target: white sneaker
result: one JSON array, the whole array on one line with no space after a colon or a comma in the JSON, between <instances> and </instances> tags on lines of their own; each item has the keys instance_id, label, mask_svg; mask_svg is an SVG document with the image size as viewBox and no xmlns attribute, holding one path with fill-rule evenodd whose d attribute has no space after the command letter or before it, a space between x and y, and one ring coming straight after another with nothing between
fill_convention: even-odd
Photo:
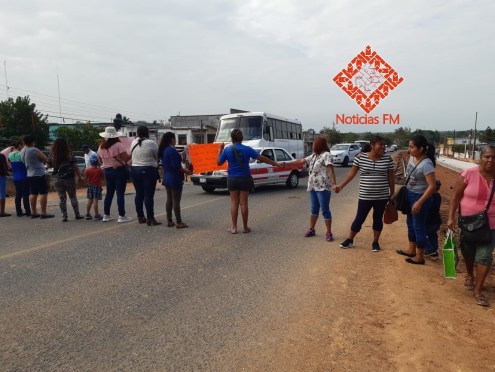
<instances>
[{"instance_id":1,"label":"white sneaker","mask_svg":"<svg viewBox=\"0 0 495 372\"><path fill-rule=\"evenodd\" d=\"M114 218L110 215L108 215L104 214L103 217L102 221L104 222L108 222L114 220Z\"/></svg>"},{"instance_id":2,"label":"white sneaker","mask_svg":"<svg viewBox=\"0 0 495 372\"><path fill-rule=\"evenodd\" d=\"M118 219L118 223L124 223L132 221L132 218L127 216L127 215L123 216L119 216Z\"/></svg>"}]
</instances>

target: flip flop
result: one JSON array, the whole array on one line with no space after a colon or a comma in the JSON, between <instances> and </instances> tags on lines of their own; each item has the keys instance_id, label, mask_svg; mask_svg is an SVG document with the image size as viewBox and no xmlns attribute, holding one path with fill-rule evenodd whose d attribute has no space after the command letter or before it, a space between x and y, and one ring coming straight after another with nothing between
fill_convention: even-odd
<instances>
[{"instance_id":1,"label":"flip flop","mask_svg":"<svg viewBox=\"0 0 495 372\"><path fill-rule=\"evenodd\" d=\"M423 265L425 264L425 260L424 259L421 261L415 261L410 257L409 257L405 259L406 262L412 264L419 265Z\"/></svg>"},{"instance_id":2,"label":"flip flop","mask_svg":"<svg viewBox=\"0 0 495 372\"><path fill-rule=\"evenodd\" d=\"M410 257L415 257L415 254L411 254L406 252L401 249L397 249L396 252L397 254L409 257L412 258Z\"/></svg>"},{"instance_id":3,"label":"flip flop","mask_svg":"<svg viewBox=\"0 0 495 372\"><path fill-rule=\"evenodd\" d=\"M229 228L227 231L231 234L236 234L239 232L235 231L235 232L231 230L233 229Z\"/></svg>"},{"instance_id":4,"label":"flip flop","mask_svg":"<svg viewBox=\"0 0 495 372\"><path fill-rule=\"evenodd\" d=\"M464 282L464 287L468 290L472 291L474 288L475 287L474 280L473 278L466 277L465 281Z\"/></svg>"},{"instance_id":5,"label":"flip flop","mask_svg":"<svg viewBox=\"0 0 495 372\"><path fill-rule=\"evenodd\" d=\"M489 304L487 298L482 294L478 295L480 296L474 296L475 302L477 305L485 307L489 306Z\"/></svg>"},{"instance_id":6,"label":"flip flop","mask_svg":"<svg viewBox=\"0 0 495 372\"><path fill-rule=\"evenodd\" d=\"M245 230L243 230L243 233L250 233L252 231L249 227Z\"/></svg>"}]
</instances>

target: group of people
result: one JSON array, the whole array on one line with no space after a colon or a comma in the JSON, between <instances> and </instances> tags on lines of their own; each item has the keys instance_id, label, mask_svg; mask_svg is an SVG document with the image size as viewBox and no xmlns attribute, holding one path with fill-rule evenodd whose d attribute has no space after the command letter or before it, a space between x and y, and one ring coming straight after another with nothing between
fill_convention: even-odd
<instances>
[{"instance_id":1,"label":"group of people","mask_svg":"<svg viewBox=\"0 0 495 372\"><path fill-rule=\"evenodd\" d=\"M351 182L359 172L360 177L357 212L347 237L339 246L344 249L353 247L354 241L369 213L373 208L373 240L371 245L372 253L381 251L379 240L383 226L383 218L386 207L395 203L395 188L394 165L391 158L385 151L385 139L377 135L371 142L370 146L355 158L351 170L341 183L337 183L330 153L326 138L317 136L313 144L313 153L305 158L282 163L275 162L259 154L250 147L242 145L243 133L235 128L231 134L232 145L227 147L221 145L218 156L218 166L228 160L228 188L231 200L231 227L227 230L234 235L238 232L237 226L238 212L240 207L243 225L243 232L251 232L248 223L248 197L252 182L249 166L249 160L253 159L276 166L283 167L290 165L307 165L309 174L307 187L310 203L310 225L304 236L311 237L316 236L316 224L321 210L326 229L325 239L329 242L333 241L330 201L332 191L339 193ZM440 213L441 197L439 191L442 183L435 178L436 154L434 145L428 143L424 136L418 135L410 139L408 151L410 155L406 170L407 184L405 185L410 209L406 218L409 245L407 249L397 249L396 253L404 256L407 263L415 265L425 265L425 257L438 260L438 234L442 221ZM454 230L456 213L463 216L479 213L486 209L492 236L491 241L485 244L471 244L461 237L460 245L468 273L464 284L467 290L473 290L476 305L488 306L488 301L482 292L485 288L484 283L492 263L495 240L495 204L492 200L495 183L495 146L487 146L482 149L479 165L460 173L451 202L447 226ZM476 276L473 270L476 262Z\"/></svg>"},{"instance_id":2,"label":"group of people","mask_svg":"<svg viewBox=\"0 0 495 372\"><path fill-rule=\"evenodd\" d=\"M183 159L175 148L176 140L172 132L164 133L159 144L149 138L147 126L137 128L137 137L131 144L130 154L120 140L121 135L113 126L100 133L101 141L96 153L86 146L84 150L87 167L82 175L66 140L62 138L57 139L48 158L37 148L31 135L24 136L21 142L13 143L7 158L0 154L0 217L10 216L5 210L5 189L7 169L12 169L16 193L15 203L17 215L44 219L54 217L47 213L47 187L44 163L52 164L55 179L54 186L59 196L63 221L67 221L67 194L77 219L85 218L80 214L76 192L76 178L80 181L85 177L88 182L86 219L92 219L91 208L95 211L94 219L108 222L114 220L109 211L116 193L119 224L133 220L126 213L124 197L129 176L135 187L135 206L138 222L150 226L161 225L154 215L154 195L160 175L158 169L160 161L164 171L162 181L167 193L166 212L168 227L185 228L189 226L182 221L180 206L184 177L192 171L182 165ZM331 154L325 137L315 137L312 155L305 158L284 162L276 162L260 154L250 147L242 144L244 134L238 128L231 131L232 146L220 145L217 164L228 162L228 188L230 195L231 225L228 230L231 234L238 234L237 220L240 208L244 233L250 233L248 199L253 183L249 166L250 158L275 166L307 165L310 208L310 223L304 237L316 236L316 224L321 210L325 225L327 242L334 241L330 201L332 192L339 193L360 173L357 211L347 237L339 246L344 249L351 248L369 213L373 209L372 220L373 240L371 245L372 253L381 251L379 240L383 226L383 216L387 206L394 202L395 185L393 160L385 151L385 139L377 135L371 142L368 149L355 158L351 169L340 185L336 180ZM397 249L396 253L405 256L407 264L424 265L426 255L434 260L438 258L438 233L441 223L440 211L441 199L439 192L440 181L435 178L436 155L434 146L428 143L424 136L416 135L409 142L409 160L406 170L407 199L411 207L406 219L409 245L404 249ZM492 262L495 239L495 207L492 201L495 175L495 145L482 148L479 165L460 173L451 202L447 226L454 230L456 213L464 217L487 210L492 238L489 244L474 244L461 240L461 249L467 268L465 287L473 291L477 305L488 306L488 299L482 294L485 280ZM98 201L102 199L102 180L106 182L103 216L98 211ZM41 206L38 213L37 200Z\"/></svg>"},{"instance_id":3,"label":"group of people","mask_svg":"<svg viewBox=\"0 0 495 372\"><path fill-rule=\"evenodd\" d=\"M0 217L8 217L12 215L5 212L6 183L8 169L12 171L15 188L15 204L17 216L46 219L55 217L47 212L48 185L45 173L45 163L53 167L53 185L58 195L63 222L68 222L67 195L73 209L75 219L99 220L106 222L114 220L110 212L114 196L116 195L118 212L118 223L133 221L126 213L125 204L125 192L129 177L135 186L135 206L138 222L150 226L162 225L154 216L154 196L157 182L160 178L159 165L163 168L162 182L167 192L166 210L168 227L185 228L189 226L182 221L180 205L185 174L191 174L189 169L182 167L182 158L175 148L175 136L171 131L164 134L159 145L154 141L149 139L149 130L145 125L137 128L137 138L131 143L130 154L118 137L123 137L114 127L108 127L98 135L102 138L97 152L92 151L88 145L83 146L86 167L82 173L65 138L57 138L53 143L48 157L35 147L34 137L30 135L23 136L21 141L12 143L8 150L8 159L4 154L0 154ZM77 184L87 180L87 207L85 216L80 213L76 191ZM103 182L107 183L103 206L103 214L99 213L98 201L103 199ZM39 198L40 214L36 207ZM94 217L90 212L94 209ZM174 223L172 211L175 215Z\"/></svg>"}]
</instances>

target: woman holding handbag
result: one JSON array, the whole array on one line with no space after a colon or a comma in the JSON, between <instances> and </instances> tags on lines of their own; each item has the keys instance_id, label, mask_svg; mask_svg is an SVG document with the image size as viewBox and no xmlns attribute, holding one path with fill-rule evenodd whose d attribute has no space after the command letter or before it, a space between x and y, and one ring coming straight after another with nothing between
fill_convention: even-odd
<instances>
[{"instance_id":1,"label":"woman holding handbag","mask_svg":"<svg viewBox=\"0 0 495 372\"><path fill-rule=\"evenodd\" d=\"M97 154L102 165L105 177L107 190L104 201L104 211L103 222L108 222L114 219L110 214L111 206L115 192L117 195L117 202L119 215L118 219L118 223L126 223L133 219L126 215L125 206L125 193L129 171L127 163L131 158L126 149L119 139L122 134L113 127L106 127L104 132L98 133L102 139Z\"/></svg>"},{"instance_id":2,"label":"woman holding handbag","mask_svg":"<svg viewBox=\"0 0 495 372\"><path fill-rule=\"evenodd\" d=\"M225 148L223 143L220 145L217 163L219 166L228 161L228 176L227 183L231 201L231 218L232 222L231 227L227 230L232 234L237 234L238 231L237 226L238 212L240 206L243 223L243 232L248 234L251 230L248 226L248 216L249 212L248 205L248 196L253 184L249 163L250 158L275 166L282 167L286 166L257 153L254 149L248 146L242 145L243 135L242 131L238 129L233 129L231 135L232 145Z\"/></svg>"},{"instance_id":3,"label":"woman holding handbag","mask_svg":"<svg viewBox=\"0 0 495 372\"><path fill-rule=\"evenodd\" d=\"M495 146L489 145L481 149L479 165L462 171L456 183L449 211L448 227L453 230L456 213L459 207L459 226L461 230L461 251L466 264L467 274L464 285L469 290L474 290L475 303L481 306L489 306L488 300L482 293L483 285L492 264L495 239L495 204L493 195L495 190L494 180L495 176ZM477 228L474 232L474 236L468 233L473 228ZM474 273L474 263L478 264L475 277ZM478 224L472 217L482 221L482 225ZM489 230L486 240L483 230Z\"/></svg>"},{"instance_id":4,"label":"woman holding handbag","mask_svg":"<svg viewBox=\"0 0 495 372\"><path fill-rule=\"evenodd\" d=\"M397 249L396 253L407 256L406 262L412 264L417 264L421 265L425 264L424 251L427 242L426 227L426 219L432 203L432 196L436 189L435 178L435 147L427 142L426 138L420 134L412 138L409 142L409 150L410 158L406 170L408 181L406 186L407 190L407 197L412 210L407 213L407 222L409 246L408 250Z\"/></svg>"},{"instance_id":5,"label":"woman holding handbag","mask_svg":"<svg viewBox=\"0 0 495 372\"><path fill-rule=\"evenodd\" d=\"M373 252L380 252L379 238L383 227L383 218L386 207L395 190L394 163L390 156L385 153L385 138L376 135L371 141L370 151L361 153L360 156L355 158L352 168L344 181L339 185L332 187L337 194L359 173L360 174L358 204L356 216L351 226L348 237L345 241L340 244L340 248L347 249L353 246L355 236L357 235L372 208L373 210L373 223L372 227L374 237L371 246Z\"/></svg>"}]
</instances>

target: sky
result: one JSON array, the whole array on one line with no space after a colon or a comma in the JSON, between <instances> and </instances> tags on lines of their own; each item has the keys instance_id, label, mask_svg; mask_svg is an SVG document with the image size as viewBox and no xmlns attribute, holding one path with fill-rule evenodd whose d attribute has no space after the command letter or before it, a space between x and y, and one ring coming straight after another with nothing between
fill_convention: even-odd
<instances>
[{"instance_id":1,"label":"sky","mask_svg":"<svg viewBox=\"0 0 495 372\"><path fill-rule=\"evenodd\" d=\"M40 111L49 114L50 122L59 122L58 116L82 120L109 121L118 112L134 120L167 120L173 115L227 114L231 108L266 112L301 120L304 129L330 127L338 115L365 115L364 111L331 80L368 44L405 79L369 115L380 117L384 114L400 115L400 125L413 129L450 130L466 130L474 127L475 115L478 111L477 128L495 127L495 107L493 103L495 44L495 1L381 0L376 1L294 0L142 0L138 1L110 0L63 1L59 0L0 0L0 61L5 61L9 91L0 73L0 100L19 95L29 95ZM337 125L342 132L392 131L399 126L392 124L368 125ZM61 98L59 106L57 74Z\"/></svg>"}]
</instances>

